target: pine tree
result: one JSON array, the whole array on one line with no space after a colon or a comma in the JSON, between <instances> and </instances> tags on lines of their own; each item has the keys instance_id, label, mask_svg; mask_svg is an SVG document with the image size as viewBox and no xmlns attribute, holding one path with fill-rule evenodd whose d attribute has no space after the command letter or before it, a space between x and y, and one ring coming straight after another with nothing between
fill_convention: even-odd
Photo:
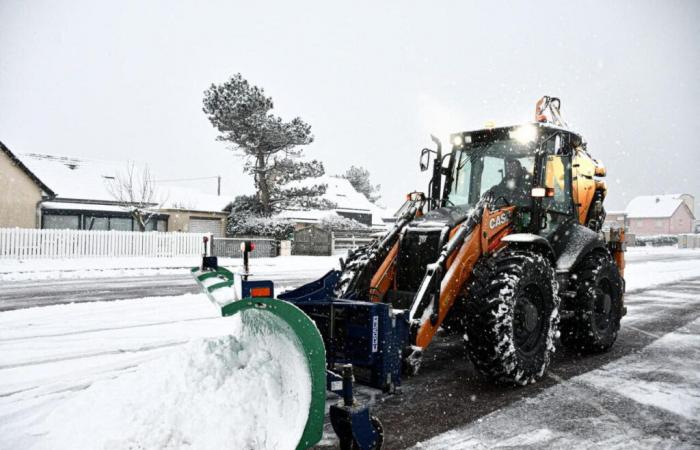
<instances>
[{"instance_id":1,"label":"pine tree","mask_svg":"<svg viewBox=\"0 0 700 450\"><path fill-rule=\"evenodd\" d=\"M286 122L271 113L274 106L271 97L266 96L263 89L250 84L240 74L236 74L223 84L217 85L213 84L204 92L203 110L212 124L220 133L217 139L233 144L233 150L239 153L244 159L243 171L253 175L255 181L256 197L261 209L260 214L268 216L280 208L284 208L286 203L298 201L308 205L316 201L323 203L317 198L326 191L324 185L316 185L301 189L285 189L283 185L298 178L305 173L316 174L323 171L323 165L317 161L305 162L298 161L302 154L302 150L299 146L307 145L314 141L310 126L298 117Z\"/></svg>"},{"instance_id":2,"label":"pine tree","mask_svg":"<svg viewBox=\"0 0 700 450\"><path fill-rule=\"evenodd\" d=\"M342 177L348 180L356 191L364 194L367 199L374 203L379 200L380 196L379 192L381 186L378 184L373 186L370 181L370 174L368 170L362 167L351 166Z\"/></svg>"}]
</instances>

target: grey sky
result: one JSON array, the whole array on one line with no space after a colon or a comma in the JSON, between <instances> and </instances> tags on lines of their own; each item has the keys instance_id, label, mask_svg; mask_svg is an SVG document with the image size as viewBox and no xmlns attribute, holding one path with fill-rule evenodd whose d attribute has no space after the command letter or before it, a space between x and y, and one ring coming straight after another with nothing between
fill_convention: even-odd
<instances>
[{"instance_id":1,"label":"grey sky","mask_svg":"<svg viewBox=\"0 0 700 450\"><path fill-rule=\"evenodd\" d=\"M41 152L102 159L134 159L149 162L157 172L170 178L223 175L227 190L238 193L252 190L252 182L240 173L238 162L221 142L201 111L202 91L238 71L274 98L277 112L287 119L297 115L309 122L317 139L307 150L307 156L323 160L329 174L339 173L352 164L368 167L375 183L382 183L383 202L391 206L400 204L406 191L427 188L418 170L418 149L429 144L428 134L480 128L488 119L503 125L532 119L535 100L544 93L562 97L564 117L587 138L591 151L608 165L610 193L608 209L620 209L635 194L685 192L700 196L700 151L696 134L700 129L700 2L516 2L344 2L262 2L88 1L54 2L0 1L0 139L16 152ZM214 193L215 182L205 185Z\"/></svg>"}]
</instances>

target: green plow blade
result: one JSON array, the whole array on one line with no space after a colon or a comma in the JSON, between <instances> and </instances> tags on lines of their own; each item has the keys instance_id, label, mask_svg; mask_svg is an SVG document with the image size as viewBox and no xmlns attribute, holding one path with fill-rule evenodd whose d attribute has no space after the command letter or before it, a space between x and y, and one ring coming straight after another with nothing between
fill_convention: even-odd
<instances>
[{"instance_id":1,"label":"green plow blade","mask_svg":"<svg viewBox=\"0 0 700 450\"><path fill-rule=\"evenodd\" d=\"M243 326L252 331L279 333L293 334L289 337L295 339L305 356L311 379L311 399L307 421L300 440L296 447L297 450L307 449L318 443L322 439L326 394L326 355L322 337L315 324L302 310L288 302L272 298L253 298L237 299L240 294L240 279L226 269L220 267L215 271L202 271L198 268L193 268L191 273L211 302L217 306L224 317L231 316L247 310L254 310L263 313L250 320L243 316ZM279 320L256 320L265 314L271 314Z\"/></svg>"}]
</instances>

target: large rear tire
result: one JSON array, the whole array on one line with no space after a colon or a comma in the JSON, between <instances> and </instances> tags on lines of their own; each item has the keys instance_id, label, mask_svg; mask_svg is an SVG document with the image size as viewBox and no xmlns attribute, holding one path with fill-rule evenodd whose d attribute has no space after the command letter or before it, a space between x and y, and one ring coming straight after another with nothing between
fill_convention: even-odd
<instances>
[{"instance_id":1,"label":"large rear tire","mask_svg":"<svg viewBox=\"0 0 700 450\"><path fill-rule=\"evenodd\" d=\"M557 335L559 315L558 309L559 301L553 269L549 260L539 253L505 248L492 256L484 259L474 268L472 281L467 292L464 321L469 356L477 369L494 379L524 385L535 381L544 375L555 348L554 342Z\"/></svg>"},{"instance_id":2,"label":"large rear tire","mask_svg":"<svg viewBox=\"0 0 700 450\"><path fill-rule=\"evenodd\" d=\"M596 251L587 256L578 264L573 273L572 280L572 287L576 294L575 298L568 300L564 306L566 310L571 312L570 316L562 320L561 331L561 339L563 344L572 350L582 353L596 353L608 350L615 342L619 331L623 308L623 283L617 267L608 251Z\"/></svg>"}]
</instances>

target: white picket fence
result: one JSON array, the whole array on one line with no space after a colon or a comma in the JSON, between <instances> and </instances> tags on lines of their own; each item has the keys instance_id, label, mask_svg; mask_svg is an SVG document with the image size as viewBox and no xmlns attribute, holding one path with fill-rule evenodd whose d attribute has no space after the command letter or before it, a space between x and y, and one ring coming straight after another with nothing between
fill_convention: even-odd
<instances>
[{"instance_id":1,"label":"white picket fence","mask_svg":"<svg viewBox=\"0 0 700 450\"><path fill-rule=\"evenodd\" d=\"M203 234L199 233L108 231L68 230L0 228L0 259L76 258L93 257L161 257L194 256L203 254Z\"/></svg>"}]
</instances>

